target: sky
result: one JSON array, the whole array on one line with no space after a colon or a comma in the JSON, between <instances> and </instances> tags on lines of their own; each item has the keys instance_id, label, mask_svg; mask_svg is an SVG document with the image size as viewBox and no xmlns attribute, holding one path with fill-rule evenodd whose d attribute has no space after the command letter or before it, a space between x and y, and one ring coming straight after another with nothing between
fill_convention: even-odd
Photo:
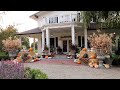
<instances>
[{"instance_id":1,"label":"sky","mask_svg":"<svg viewBox=\"0 0 120 90\"><path fill-rule=\"evenodd\" d=\"M3 28L7 27L9 25L16 25L16 27L18 30L18 32L21 32L31 29L38 27L37 21L34 20L29 17L30 16L35 13L39 11L7 11L5 15L2 15L2 20L1 18L0 24L2 27ZM33 41L33 39L30 39L30 43L34 42ZM0 12L2 12L1 10Z\"/></svg>"}]
</instances>

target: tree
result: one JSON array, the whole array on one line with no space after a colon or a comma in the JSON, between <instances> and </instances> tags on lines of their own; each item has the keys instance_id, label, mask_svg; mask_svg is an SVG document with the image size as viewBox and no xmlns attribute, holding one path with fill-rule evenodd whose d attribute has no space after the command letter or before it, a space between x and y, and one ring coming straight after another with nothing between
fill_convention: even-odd
<instances>
[{"instance_id":1,"label":"tree","mask_svg":"<svg viewBox=\"0 0 120 90\"><path fill-rule=\"evenodd\" d=\"M84 32L85 40L85 48L87 48L87 29L90 23L90 20L91 22L93 15L92 17L92 12L90 11L82 11L83 23Z\"/></svg>"},{"instance_id":2,"label":"tree","mask_svg":"<svg viewBox=\"0 0 120 90\"><path fill-rule=\"evenodd\" d=\"M38 42L35 42L35 49L36 51L37 47ZM34 43L33 44L32 42L31 47L34 47Z\"/></svg>"},{"instance_id":3,"label":"tree","mask_svg":"<svg viewBox=\"0 0 120 90\"><path fill-rule=\"evenodd\" d=\"M2 40L4 40L11 36L12 37L17 36L15 35L17 31L17 30L14 26L10 25L4 29L1 29L0 34L0 51L2 51L3 43L2 45Z\"/></svg>"},{"instance_id":4,"label":"tree","mask_svg":"<svg viewBox=\"0 0 120 90\"><path fill-rule=\"evenodd\" d=\"M103 22L101 22L102 19L106 20L108 17L108 15L109 11L82 11L83 23L84 32L85 40L85 48L87 48L87 30L90 25L91 20L94 19L95 19L97 30L99 28L99 24ZM102 26L101 27L102 29Z\"/></svg>"},{"instance_id":5,"label":"tree","mask_svg":"<svg viewBox=\"0 0 120 90\"><path fill-rule=\"evenodd\" d=\"M26 37L21 37L22 45L25 46L28 50L30 48L29 41L30 40Z\"/></svg>"}]
</instances>

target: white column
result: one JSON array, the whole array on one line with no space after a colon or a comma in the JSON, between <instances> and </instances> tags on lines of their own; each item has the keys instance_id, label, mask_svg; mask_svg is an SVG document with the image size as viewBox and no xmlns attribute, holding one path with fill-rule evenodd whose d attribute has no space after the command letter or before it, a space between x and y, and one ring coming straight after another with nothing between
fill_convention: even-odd
<instances>
[{"instance_id":1,"label":"white column","mask_svg":"<svg viewBox=\"0 0 120 90\"><path fill-rule=\"evenodd\" d=\"M42 52L44 50L45 42L45 33L46 32L42 31Z\"/></svg>"},{"instance_id":2,"label":"white column","mask_svg":"<svg viewBox=\"0 0 120 90\"><path fill-rule=\"evenodd\" d=\"M39 37L38 40L38 54L41 54L42 50L41 43L41 37Z\"/></svg>"},{"instance_id":3,"label":"white column","mask_svg":"<svg viewBox=\"0 0 120 90\"><path fill-rule=\"evenodd\" d=\"M35 38L33 38L33 43L34 51L35 53Z\"/></svg>"},{"instance_id":4,"label":"white column","mask_svg":"<svg viewBox=\"0 0 120 90\"><path fill-rule=\"evenodd\" d=\"M87 28L84 29L84 34L85 44L85 48L87 48Z\"/></svg>"},{"instance_id":5,"label":"white column","mask_svg":"<svg viewBox=\"0 0 120 90\"><path fill-rule=\"evenodd\" d=\"M67 40L67 52L69 52L69 40Z\"/></svg>"},{"instance_id":6,"label":"white column","mask_svg":"<svg viewBox=\"0 0 120 90\"><path fill-rule=\"evenodd\" d=\"M72 41L72 45L75 45L75 29L73 24L71 27L71 29Z\"/></svg>"},{"instance_id":7,"label":"white column","mask_svg":"<svg viewBox=\"0 0 120 90\"><path fill-rule=\"evenodd\" d=\"M50 39L49 30L50 29L46 28L46 43L47 47L51 48L50 47Z\"/></svg>"}]
</instances>

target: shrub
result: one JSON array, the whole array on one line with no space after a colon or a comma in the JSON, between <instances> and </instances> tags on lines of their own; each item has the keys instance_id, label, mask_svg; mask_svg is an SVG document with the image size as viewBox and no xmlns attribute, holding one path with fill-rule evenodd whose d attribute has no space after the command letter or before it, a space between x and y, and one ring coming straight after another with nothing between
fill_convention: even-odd
<instances>
[{"instance_id":1,"label":"shrub","mask_svg":"<svg viewBox=\"0 0 120 90\"><path fill-rule=\"evenodd\" d=\"M48 76L44 73L38 69L32 69L28 67L26 67L25 70L25 78L30 79L48 79Z\"/></svg>"},{"instance_id":2,"label":"shrub","mask_svg":"<svg viewBox=\"0 0 120 90\"><path fill-rule=\"evenodd\" d=\"M8 53L6 52L0 52L0 60L4 59L5 60L10 59Z\"/></svg>"}]
</instances>

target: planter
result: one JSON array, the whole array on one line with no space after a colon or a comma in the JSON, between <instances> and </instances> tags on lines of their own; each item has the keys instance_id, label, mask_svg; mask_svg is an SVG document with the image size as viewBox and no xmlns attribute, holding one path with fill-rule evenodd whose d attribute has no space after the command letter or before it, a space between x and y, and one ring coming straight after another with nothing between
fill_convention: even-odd
<instances>
[{"instance_id":1,"label":"planter","mask_svg":"<svg viewBox=\"0 0 120 90\"><path fill-rule=\"evenodd\" d=\"M97 59L99 60L99 66L100 68L104 68L103 64L103 60L105 60L105 56L104 51L103 49L97 49L95 50L97 55Z\"/></svg>"},{"instance_id":2,"label":"planter","mask_svg":"<svg viewBox=\"0 0 120 90\"><path fill-rule=\"evenodd\" d=\"M18 50L14 50L16 51L10 51L8 52L9 54L10 59L14 59L17 55L18 54Z\"/></svg>"}]
</instances>

